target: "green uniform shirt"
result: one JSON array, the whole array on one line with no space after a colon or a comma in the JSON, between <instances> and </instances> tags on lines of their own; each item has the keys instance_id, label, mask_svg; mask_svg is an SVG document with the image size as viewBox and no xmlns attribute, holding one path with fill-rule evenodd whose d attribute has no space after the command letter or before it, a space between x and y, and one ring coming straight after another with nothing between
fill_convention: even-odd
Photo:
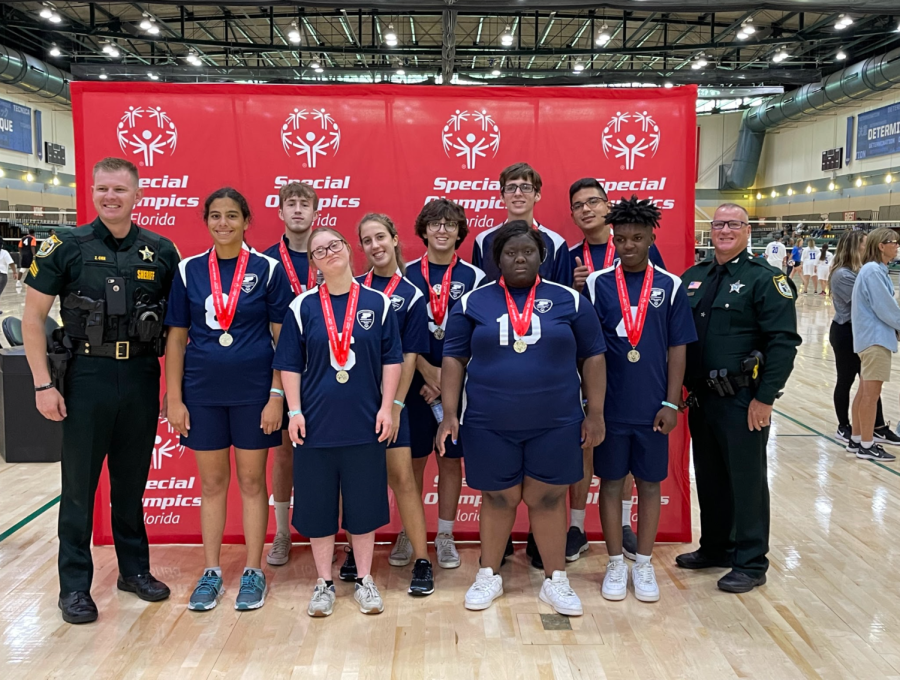
<instances>
[{"instance_id":1,"label":"green uniform shirt","mask_svg":"<svg viewBox=\"0 0 900 680\"><path fill-rule=\"evenodd\" d=\"M794 284L763 259L744 251L725 265L726 270L712 304L701 365L689 361L686 372L686 383L694 387L714 370L727 369L729 375L741 375L741 362L754 350L761 351L765 360L755 398L765 404L773 404L777 394L784 386L792 370L797 347L802 343L797 328ZM698 306L705 292L704 286L714 271L717 260L713 257L690 268L681 277L697 324L699 318Z\"/></svg>"},{"instance_id":2,"label":"green uniform shirt","mask_svg":"<svg viewBox=\"0 0 900 680\"><path fill-rule=\"evenodd\" d=\"M144 297L147 302L154 303L168 297L180 258L177 248L171 240L132 224L129 233L120 241L113 237L104 223L98 217L93 223L47 238L37 252L25 282L39 292L64 299L70 292L95 300L105 300L107 277L122 277L125 283L127 313L119 320L107 320L104 342L128 340L127 321L134 307L136 296ZM77 328L84 312L62 309L61 314L68 336L81 339L85 337Z\"/></svg>"}]
</instances>

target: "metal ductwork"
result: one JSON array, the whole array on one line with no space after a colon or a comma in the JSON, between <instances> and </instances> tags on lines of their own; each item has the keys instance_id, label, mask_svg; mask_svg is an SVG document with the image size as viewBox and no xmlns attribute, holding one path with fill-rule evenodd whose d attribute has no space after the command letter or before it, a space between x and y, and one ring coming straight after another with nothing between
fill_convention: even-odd
<instances>
[{"instance_id":1,"label":"metal ductwork","mask_svg":"<svg viewBox=\"0 0 900 680\"><path fill-rule=\"evenodd\" d=\"M26 91L35 96L60 104L70 104L69 83L73 77L68 73L15 49L0 44L0 83L10 85Z\"/></svg>"},{"instance_id":2,"label":"metal ductwork","mask_svg":"<svg viewBox=\"0 0 900 680\"><path fill-rule=\"evenodd\" d=\"M731 164L720 166L719 190L746 189L754 185L766 130L787 122L800 120L854 100L861 99L900 84L900 47L888 53L859 62L833 74L818 83L810 84L765 102L745 112L738 135L734 159Z\"/></svg>"}]
</instances>

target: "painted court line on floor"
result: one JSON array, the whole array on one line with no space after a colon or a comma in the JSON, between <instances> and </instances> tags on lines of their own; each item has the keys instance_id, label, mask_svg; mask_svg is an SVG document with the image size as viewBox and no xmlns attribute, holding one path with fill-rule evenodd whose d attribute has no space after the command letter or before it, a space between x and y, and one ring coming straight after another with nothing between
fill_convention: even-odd
<instances>
[{"instance_id":1,"label":"painted court line on floor","mask_svg":"<svg viewBox=\"0 0 900 680\"><path fill-rule=\"evenodd\" d=\"M53 499L30 514L18 522L2 533L0 533L0 542L1 542L17 531L22 528L48 510L58 503L60 500L60 496L58 496Z\"/></svg>"}]
</instances>

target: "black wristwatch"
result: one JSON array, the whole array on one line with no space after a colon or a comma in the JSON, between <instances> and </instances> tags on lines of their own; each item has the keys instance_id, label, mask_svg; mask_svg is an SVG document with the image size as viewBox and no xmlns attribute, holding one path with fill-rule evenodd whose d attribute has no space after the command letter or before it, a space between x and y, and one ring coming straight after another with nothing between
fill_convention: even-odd
<instances>
[{"instance_id":1,"label":"black wristwatch","mask_svg":"<svg viewBox=\"0 0 900 680\"><path fill-rule=\"evenodd\" d=\"M55 387L55 386L52 382L43 385L35 386L35 392L45 391Z\"/></svg>"}]
</instances>

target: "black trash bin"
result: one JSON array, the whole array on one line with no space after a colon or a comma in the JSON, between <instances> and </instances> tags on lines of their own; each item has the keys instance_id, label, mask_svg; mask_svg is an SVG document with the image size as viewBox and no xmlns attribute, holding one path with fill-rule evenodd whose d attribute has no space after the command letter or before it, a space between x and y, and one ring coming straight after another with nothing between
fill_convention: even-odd
<instances>
[{"instance_id":1,"label":"black trash bin","mask_svg":"<svg viewBox=\"0 0 900 680\"><path fill-rule=\"evenodd\" d=\"M48 420L36 409L33 378L22 346L0 350L0 456L8 463L35 462L57 462L61 460L62 437L62 423Z\"/></svg>"}]
</instances>

